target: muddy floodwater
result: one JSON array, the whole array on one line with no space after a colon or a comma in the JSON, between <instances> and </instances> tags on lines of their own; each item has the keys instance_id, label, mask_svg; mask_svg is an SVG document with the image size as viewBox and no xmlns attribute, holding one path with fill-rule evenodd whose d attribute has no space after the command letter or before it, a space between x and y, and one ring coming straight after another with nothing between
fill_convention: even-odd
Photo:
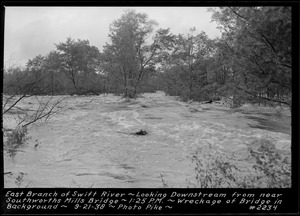
<instances>
[{"instance_id":1,"label":"muddy floodwater","mask_svg":"<svg viewBox=\"0 0 300 216\"><path fill-rule=\"evenodd\" d=\"M283 110L281 115L276 115L274 110L267 107L245 107L234 111L220 103L205 104L181 102L174 97L168 96L161 92L145 94L136 100L126 101L120 97L112 95L86 96L64 96L64 101L60 104L61 112L45 122L39 122L28 127L30 139L16 155L13 159L5 154L4 159L4 172L8 172L4 177L5 187L71 187L99 188L103 187L114 188L144 188L163 187L163 181L170 187L187 187L187 185L195 185L195 164L190 157L200 147L209 143L216 152L233 155L232 162L240 166L246 174L250 172L254 162L247 150L250 144L257 139L264 138L272 140L280 154L286 156L290 161L291 149L291 116L289 110ZM148 134L141 136L132 135L139 130L146 130ZM30 106L31 102L25 100L22 106ZM3 125L9 125L9 120L4 117ZM18 185L15 180L19 177Z\"/></svg>"}]
</instances>

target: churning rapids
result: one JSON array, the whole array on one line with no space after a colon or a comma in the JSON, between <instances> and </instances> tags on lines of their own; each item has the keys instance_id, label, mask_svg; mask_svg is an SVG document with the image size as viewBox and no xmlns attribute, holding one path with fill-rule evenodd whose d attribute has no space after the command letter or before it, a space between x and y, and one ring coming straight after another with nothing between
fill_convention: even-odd
<instances>
[{"instance_id":1,"label":"churning rapids","mask_svg":"<svg viewBox=\"0 0 300 216\"><path fill-rule=\"evenodd\" d=\"M243 168L251 167L254 163L249 158L247 147L253 140L264 137L272 139L277 148L283 154L290 156L291 136L291 118L289 110L285 110L281 116L276 116L271 108L259 107L245 107L239 111L232 111L224 105L215 103L210 104L190 103L181 102L163 92L142 94L144 96L136 100L126 101L119 96L108 95L92 96L64 96L63 102L59 105L63 110L46 122L35 123L28 128L30 140L13 159L6 155L4 157L4 172L10 173L4 177L5 187L16 187L16 179L23 172L22 178L19 182L19 187L67 187L100 188L104 187L131 188L144 188L163 187L163 181L171 187L184 187L195 182L195 164L190 157L200 146L210 143L214 149L224 153L233 154L237 163ZM131 135L141 129L147 131L148 135L140 136ZM3 125L8 127L13 118L4 116ZM30 106L30 98L23 101L23 106Z\"/></svg>"}]
</instances>

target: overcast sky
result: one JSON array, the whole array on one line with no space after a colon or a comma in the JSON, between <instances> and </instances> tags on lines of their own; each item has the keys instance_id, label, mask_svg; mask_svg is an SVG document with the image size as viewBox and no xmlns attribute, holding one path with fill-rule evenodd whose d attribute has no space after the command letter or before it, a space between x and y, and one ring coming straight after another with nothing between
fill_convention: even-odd
<instances>
[{"instance_id":1,"label":"overcast sky","mask_svg":"<svg viewBox=\"0 0 300 216\"><path fill-rule=\"evenodd\" d=\"M31 59L40 54L45 55L55 48L55 44L66 41L66 38L70 36L74 39L86 39L90 41L90 44L95 46L102 50L103 45L108 41L109 26L114 20L119 19L127 7L6 7L5 14L4 57L6 65L11 63L12 61L20 65L25 65L28 59ZM156 20L159 24L158 28L170 28L171 32L175 34L182 33L187 33L191 27L196 27L196 34L204 30L211 39L220 36L220 31L216 28L217 24L211 21L211 17L212 13L207 11L206 7L132 7L138 12L147 13L150 19Z\"/></svg>"}]
</instances>

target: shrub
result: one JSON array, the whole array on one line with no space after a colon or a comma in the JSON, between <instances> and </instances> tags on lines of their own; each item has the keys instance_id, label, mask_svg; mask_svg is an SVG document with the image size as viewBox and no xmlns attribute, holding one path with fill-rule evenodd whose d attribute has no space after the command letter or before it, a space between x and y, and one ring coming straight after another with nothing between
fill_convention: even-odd
<instances>
[{"instance_id":1,"label":"shrub","mask_svg":"<svg viewBox=\"0 0 300 216\"><path fill-rule=\"evenodd\" d=\"M235 187L237 180L236 176L236 172L238 169L234 164L230 163L229 157L220 153L213 149L211 144L206 145L208 146L203 146L196 151L192 156L192 161L196 163L196 167L195 168L197 185L201 188L210 188L231 187Z\"/></svg>"},{"instance_id":2,"label":"shrub","mask_svg":"<svg viewBox=\"0 0 300 216\"><path fill-rule=\"evenodd\" d=\"M23 179L25 174L21 172L20 171L15 181L15 183L18 187L19 189L22 184L24 180Z\"/></svg>"},{"instance_id":3,"label":"shrub","mask_svg":"<svg viewBox=\"0 0 300 216\"><path fill-rule=\"evenodd\" d=\"M197 149L197 150L192 156L192 161L196 163L195 169L197 185L202 188L217 188L226 187L233 188L231 187L244 188L259 188L263 187L268 188L282 188L291 186L291 164L288 156L283 158L272 142L265 139L260 139L253 142L248 149L250 158L254 159L254 165L248 170L242 170L235 164L237 164L233 155L222 153L213 149L211 144L205 145Z\"/></svg>"},{"instance_id":4,"label":"shrub","mask_svg":"<svg viewBox=\"0 0 300 216\"><path fill-rule=\"evenodd\" d=\"M27 127L18 127L11 132L7 134L7 139L5 143L4 141L4 149L7 154L11 157L13 158L20 149L20 147L26 143L30 137L28 137L28 132Z\"/></svg>"},{"instance_id":5,"label":"shrub","mask_svg":"<svg viewBox=\"0 0 300 216\"><path fill-rule=\"evenodd\" d=\"M265 139L261 139L261 140L252 142L252 146L256 144L256 148L253 148L251 145L248 149L252 157L255 159L256 163L253 167L258 172L263 174L261 178L263 177L268 187L274 188L274 187L278 188L289 187L291 186L291 163L288 157L283 158L276 148L274 144L270 141Z\"/></svg>"}]
</instances>

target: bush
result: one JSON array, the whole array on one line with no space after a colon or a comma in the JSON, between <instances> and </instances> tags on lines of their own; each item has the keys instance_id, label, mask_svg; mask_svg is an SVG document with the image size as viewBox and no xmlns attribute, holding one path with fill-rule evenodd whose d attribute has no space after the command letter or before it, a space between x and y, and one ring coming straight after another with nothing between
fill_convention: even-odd
<instances>
[{"instance_id":1,"label":"bush","mask_svg":"<svg viewBox=\"0 0 300 216\"><path fill-rule=\"evenodd\" d=\"M276 148L274 144L270 141L265 139L261 139L261 140L253 142L254 147L250 146L248 149L252 157L255 159L256 163L257 164L252 167L259 172L257 173L262 173L262 179L263 177L268 187L272 188L277 187L275 188L291 187L291 162L288 157L283 158Z\"/></svg>"},{"instance_id":2,"label":"bush","mask_svg":"<svg viewBox=\"0 0 300 216\"><path fill-rule=\"evenodd\" d=\"M219 152L213 149L211 144L205 145L198 149L192 156L192 161L196 163L195 171L196 175L197 185L202 188L222 188L227 187L231 188L235 187L240 188L282 188L291 187L291 163L289 157L283 158L272 142L265 139L254 140L248 148L250 158L254 159L254 165L248 170L242 170L235 164L239 164L235 160L235 156Z\"/></svg>"},{"instance_id":3,"label":"bush","mask_svg":"<svg viewBox=\"0 0 300 216\"><path fill-rule=\"evenodd\" d=\"M229 157L218 152L213 149L211 143L198 148L196 152L192 156L192 161L196 163L196 167L195 168L197 185L201 188L211 188L230 187L234 187L236 184L236 178L235 174L238 169L234 164L230 163Z\"/></svg>"},{"instance_id":4,"label":"bush","mask_svg":"<svg viewBox=\"0 0 300 216\"><path fill-rule=\"evenodd\" d=\"M4 141L4 149L7 154L11 157L14 158L14 157L19 150L20 152L20 147L26 143L30 137L28 137L28 132L27 127L18 127L11 132L7 134L7 139L5 143Z\"/></svg>"}]
</instances>

